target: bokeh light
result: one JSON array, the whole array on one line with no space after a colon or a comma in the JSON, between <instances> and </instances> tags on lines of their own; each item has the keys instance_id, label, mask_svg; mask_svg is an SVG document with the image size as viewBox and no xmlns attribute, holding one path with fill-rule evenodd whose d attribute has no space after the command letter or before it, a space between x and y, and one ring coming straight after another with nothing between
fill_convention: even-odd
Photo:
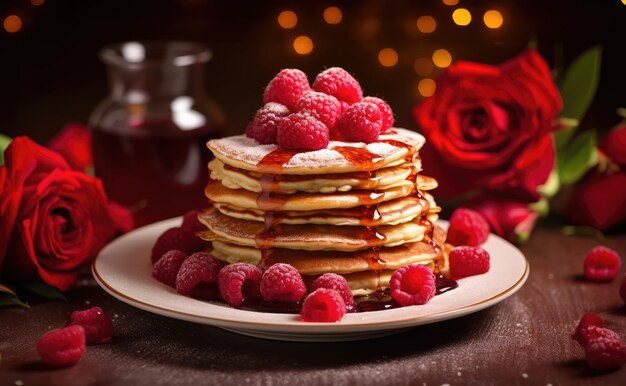
<instances>
[{"instance_id":1,"label":"bokeh light","mask_svg":"<svg viewBox=\"0 0 626 386\"><path fill-rule=\"evenodd\" d=\"M6 31L10 33L14 33L19 31L22 27L22 20L16 15L10 15L5 18L3 22L3 26Z\"/></svg>"},{"instance_id":2,"label":"bokeh light","mask_svg":"<svg viewBox=\"0 0 626 386\"><path fill-rule=\"evenodd\" d=\"M442 0L445 5L452 6L457 5L459 2L459 0Z\"/></svg>"},{"instance_id":3,"label":"bokeh light","mask_svg":"<svg viewBox=\"0 0 626 386\"><path fill-rule=\"evenodd\" d=\"M44 0L30 0L31 4L35 6L37 6L41 5L46 1Z\"/></svg>"},{"instance_id":4,"label":"bokeh light","mask_svg":"<svg viewBox=\"0 0 626 386\"><path fill-rule=\"evenodd\" d=\"M418 92L424 97L428 97L432 96L435 92L436 88L436 84L434 80L429 78L425 78L421 80L420 80L418 84Z\"/></svg>"},{"instance_id":5,"label":"bokeh light","mask_svg":"<svg viewBox=\"0 0 626 386\"><path fill-rule=\"evenodd\" d=\"M311 53L313 49L313 43L312 39L307 36L303 35L296 37L293 42L293 47L297 54L304 55Z\"/></svg>"},{"instance_id":6,"label":"bokeh light","mask_svg":"<svg viewBox=\"0 0 626 386\"><path fill-rule=\"evenodd\" d=\"M427 76L431 74L433 70L433 64L431 60L427 58L423 57L416 59L414 63L414 70L418 75L423 76Z\"/></svg>"},{"instance_id":7,"label":"bokeh light","mask_svg":"<svg viewBox=\"0 0 626 386\"><path fill-rule=\"evenodd\" d=\"M445 49L439 49L433 52L432 59L433 63L438 67L443 68L447 67L451 64L452 60L452 56L451 56L450 52Z\"/></svg>"},{"instance_id":8,"label":"bokeh light","mask_svg":"<svg viewBox=\"0 0 626 386\"><path fill-rule=\"evenodd\" d=\"M419 31L423 33L432 33L436 28L437 24L435 19L431 16L426 15L418 18L416 24Z\"/></svg>"},{"instance_id":9,"label":"bokeh light","mask_svg":"<svg viewBox=\"0 0 626 386\"><path fill-rule=\"evenodd\" d=\"M298 20L297 16L294 11L287 10L282 12L278 15L277 19L278 23L282 28L286 29L290 29L294 28L297 24Z\"/></svg>"},{"instance_id":10,"label":"bokeh light","mask_svg":"<svg viewBox=\"0 0 626 386\"><path fill-rule=\"evenodd\" d=\"M327 23L332 25L341 23L342 18L342 14L341 9L337 7L332 6L327 8L326 8L323 13L323 17L326 22Z\"/></svg>"},{"instance_id":11,"label":"bokeh light","mask_svg":"<svg viewBox=\"0 0 626 386\"><path fill-rule=\"evenodd\" d=\"M396 51L394 49L390 48L384 48L379 51L378 55L378 59L381 65L385 67L392 67L396 65L398 61L398 55Z\"/></svg>"},{"instance_id":12,"label":"bokeh light","mask_svg":"<svg viewBox=\"0 0 626 386\"><path fill-rule=\"evenodd\" d=\"M489 10L487 11L486 11L483 17L484 22L487 27L492 29L496 29L502 26L503 22L503 17L501 13L499 11L495 10Z\"/></svg>"},{"instance_id":13,"label":"bokeh light","mask_svg":"<svg viewBox=\"0 0 626 386\"><path fill-rule=\"evenodd\" d=\"M453 12L452 16L454 23L460 26L465 26L469 24L470 24L471 20L472 19L471 14L467 9L463 8L458 8Z\"/></svg>"}]
</instances>

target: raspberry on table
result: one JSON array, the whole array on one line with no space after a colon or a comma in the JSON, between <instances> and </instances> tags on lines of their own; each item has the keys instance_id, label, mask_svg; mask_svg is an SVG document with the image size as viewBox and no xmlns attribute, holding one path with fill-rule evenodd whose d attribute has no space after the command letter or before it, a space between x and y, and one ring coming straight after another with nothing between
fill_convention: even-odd
<instances>
[{"instance_id":1,"label":"raspberry on table","mask_svg":"<svg viewBox=\"0 0 626 386\"><path fill-rule=\"evenodd\" d=\"M195 233L206 229L204 226L198 219L199 210L191 210L186 213L183 217L181 228L190 230Z\"/></svg>"},{"instance_id":2,"label":"raspberry on table","mask_svg":"<svg viewBox=\"0 0 626 386\"><path fill-rule=\"evenodd\" d=\"M435 295L436 287L434 274L428 267L420 264L412 264L397 269L392 275L390 279L391 297L402 306L419 305L425 304Z\"/></svg>"},{"instance_id":3,"label":"raspberry on table","mask_svg":"<svg viewBox=\"0 0 626 386\"><path fill-rule=\"evenodd\" d=\"M589 334L587 332L588 328L592 326L602 328L604 327L604 322L597 314L592 312L589 312L584 314L573 332L572 331L571 337L584 347L587 342Z\"/></svg>"},{"instance_id":4,"label":"raspberry on table","mask_svg":"<svg viewBox=\"0 0 626 386\"><path fill-rule=\"evenodd\" d=\"M270 102L257 111L252 121L248 125L246 129L246 136L254 139L261 144L276 144L276 135L277 129L285 116L289 115L289 109L285 106L274 102Z\"/></svg>"},{"instance_id":5,"label":"raspberry on table","mask_svg":"<svg viewBox=\"0 0 626 386\"><path fill-rule=\"evenodd\" d=\"M340 321L346 312L346 305L342 296L337 290L325 288L318 288L307 296L303 303L301 310L301 320L305 322L335 322Z\"/></svg>"},{"instance_id":6,"label":"raspberry on table","mask_svg":"<svg viewBox=\"0 0 626 386\"><path fill-rule=\"evenodd\" d=\"M271 301L292 302L298 302L306 295L307 289L299 272L292 266L288 264L278 263L269 267L262 275L260 288L263 299Z\"/></svg>"},{"instance_id":7,"label":"raspberry on table","mask_svg":"<svg viewBox=\"0 0 626 386\"><path fill-rule=\"evenodd\" d=\"M70 315L70 319L67 325L69 326L76 325L83 327L86 341L87 344L107 343L107 342L111 341L114 331L113 323L111 317L107 314L99 307L93 307L87 310L73 311Z\"/></svg>"},{"instance_id":8,"label":"raspberry on table","mask_svg":"<svg viewBox=\"0 0 626 386\"><path fill-rule=\"evenodd\" d=\"M446 241L456 246L478 246L484 243L488 238L490 231L490 227L487 221L480 213L470 209L460 208L455 210L450 218L450 225L447 234Z\"/></svg>"},{"instance_id":9,"label":"raspberry on table","mask_svg":"<svg viewBox=\"0 0 626 386\"><path fill-rule=\"evenodd\" d=\"M357 142L375 142L381 132L382 122L382 115L379 108L375 104L367 102L360 102L350 105L336 123L335 127L346 141Z\"/></svg>"},{"instance_id":10,"label":"raspberry on table","mask_svg":"<svg viewBox=\"0 0 626 386\"><path fill-rule=\"evenodd\" d=\"M297 113L293 113L288 116L282 121L277 130L277 143L282 147L288 149L317 150L324 148L329 144L329 132L328 127L315 118L307 114Z\"/></svg>"},{"instance_id":11,"label":"raspberry on table","mask_svg":"<svg viewBox=\"0 0 626 386\"><path fill-rule=\"evenodd\" d=\"M488 272L490 268L490 257L487 251L480 247L466 246L461 246L453 249L449 255L449 267L450 277L455 280Z\"/></svg>"},{"instance_id":12,"label":"raspberry on table","mask_svg":"<svg viewBox=\"0 0 626 386\"><path fill-rule=\"evenodd\" d=\"M44 334L39 340L37 344L37 350L43 362L49 365L57 367L63 367L76 364L83 356L85 349L85 332L82 326L78 325L74 325L63 328L51 330Z\"/></svg>"},{"instance_id":13,"label":"raspberry on table","mask_svg":"<svg viewBox=\"0 0 626 386\"><path fill-rule=\"evenodd\" d=\"M261 278L263 273L261 269L253 264L245 263L235 263L224 266L219 272L218 279L219 292L222 298L229 304L235 307L240 306L245 299L257 299L261 297L260 287L261 283Z\"/></svg>"},{"instance_id":14,"label":"raspberry on table","mask_svg":"<svg viewBox=\"0 0 626 386\"><path fill-rule=\"evenodd\" d=\"M190 254L201 250L204 246L204 241L199 238L195 235L195 232L187 228L175 227L167 230L157 239L151 253L151 260L153 265L167 252L171 250L179 250L185 253Z\"/></svg>"},{"instance_id":15,"label":"raspberry on table","mask_svg":"<svg viewBox=\"0 0 626 386\"><path fill-rule=\"evenodd\" d=\"M317 278L312 284L312 291L321 288L332 289L338 291L342 297L346 306L347 312L356 312L357 310L352 292L346 279L341 275L333 273L325 273Z\"/></svg>"},{"instance_id":16,"label":"raspberry on table","mask_svg":"<svg viewBox=\"0 0 626 386\"><path fill-rule=\"evenodd\" d=\"M296 112L305 113L310 115L317 119L325 125L331 130L334 126L336 121L342 113L341 104L336 98L330 95L313 91L309 91L302 96L298 101L295 110Z\"/></svg>"},{"instance_id":17,"label":"raspberry on table","mask_svg":"<svg viewBox=\"0 0 626 386\"><path fill-rule=\"evenodd\" d=\"M153 267L153 277L159 281L171 287L175 288L176 284L176 278L183 262L188 258L188 255L181 251L177 250L172 250L167 252L157 261Z\"/></svg>"},{"instance_id":18,"label":"raspberry on table","mask_svg":"<svg viewBox=\"0 0 626 386\"><path fill-rule=\"evenodd\" d=\"M361 101L363 96L363 92L359 83L352 75L342 68L336 67L332 67L318 74L313 84L313 89L316 91L331 95L342 101L352 104Z\"/></svg>"},{"instance_id":19,"label":"raspberry on table","mask_svg":"<svg viewBox=\"0 0 626 386\"><path fill-rule=\"evenodd\" d=\"M204 252L198 252L188 257L181 266L176 278L176 288L177 292L183 295L205 300L213 300L217 294L216 290L218 274L223 265L223 263L216 259L211 254Z\"/></svg>"},{"instance_id":20,"label":"raspberry on table","mask_svg":"<svg viewBox=\"0 0 626 386\"><path fill-rule=\"evenodd\" d=\"M601 282L614 280L620 270L621 262L618 252L603 246L598 246L589 251L584 260L584 272L585 276L588 280Z\"/></svg>"},{"instance_id":21,"label":"raspberry on table","mask_svg":"<svg viewBox=\"0 0 626 386\"><path fill-rule=\"evenodd\" d=\"M382 115L381 134L387 131L393 127L394 119L393 112L391 108L383 99L375 97L368 96L368 97L363 98L362 102L367 102L375 104L379 109Z\"/></svg>"},{"instance_id":22,"label":"raspberry on table","mask_svg":"<svg viewBox=\"0 0 626 386\"><path fill-rule=\"evenodd\" d=\"M600 339L609 340L616 340L621 341L621 337L614 331L600 326L591 325L586 328L580 330L579 334L574 338L584 348L592 341Z\"/></svg>"},{"instance_id":23,"label":"raspberry on table","mask_svg":"<svg viewBox=\"0 0 626 386\"><path fill-rule=\"evenodd\" d=\"M263 102L266 104L270 102L275 102L286 106L289 110L293 111L297 102L304 93L310 90L310 88L306 74L298 69L283 69L272 79L266 87L263 97Z\"/></svg>"},{"instance_id":24,"label":"raspberry on table","mask_svg":"<svg viewBox=\"0 0 626 386\"><path fill-rule=\"evenodd\" d=\"M597 339L589 341L585 349L585 353L587 361L590 367L597 370L610 370L618 368L625 364L626 364L626 346L620 339Z\"/></svg>"}]
</instances>

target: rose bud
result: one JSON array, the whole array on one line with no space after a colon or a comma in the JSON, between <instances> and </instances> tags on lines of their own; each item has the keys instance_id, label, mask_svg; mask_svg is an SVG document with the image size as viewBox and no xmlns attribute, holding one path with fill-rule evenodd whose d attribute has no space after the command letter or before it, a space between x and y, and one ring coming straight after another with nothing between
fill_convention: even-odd
<instances>
[{"instance_id":1,"label":"rose bud","mask_svg":"<svg viewBox=\"0 0 626 386\"><path fill-rule=\"evenodd\" d=\"M494 198L481 197L471 202L467 207L481 213L490 225L491 229L494 233L511 241L518 242L525 242L529 237L536 223L539 213L530 207L532 204L522 202L505 200Z\"/></svg>"},{"instance_id":2,"label":"rose bud","mask_svg":"<svg viewBox=\"0 0 626 386\"><path fill-rule=\"evenodd\" d=\"M626 125L622 125L617 127L609 132L609 133L605 139L602 143L600 147L611 160L617 164L622 166L626 166Z\"/></svg>"}]
</instances>

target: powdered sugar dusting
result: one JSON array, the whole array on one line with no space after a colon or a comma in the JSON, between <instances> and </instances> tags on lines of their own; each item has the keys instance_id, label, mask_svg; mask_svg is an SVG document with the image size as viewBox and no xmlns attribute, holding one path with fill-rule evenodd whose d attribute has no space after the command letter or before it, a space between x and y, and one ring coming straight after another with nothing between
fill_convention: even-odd
<instances>
[{"instance_id":1,"label":"powdered sugar dusting","mask_svg":"<svg viewBox=\"0 0 626 386\"><path fill-rule=\"evenodd\" d=\"M278 116L285 116L289 114L289 111L287 107L279 103L274 102L270 102L266 104L265 104L263 108L264 109Z\"/></svg>"}]
</instances>

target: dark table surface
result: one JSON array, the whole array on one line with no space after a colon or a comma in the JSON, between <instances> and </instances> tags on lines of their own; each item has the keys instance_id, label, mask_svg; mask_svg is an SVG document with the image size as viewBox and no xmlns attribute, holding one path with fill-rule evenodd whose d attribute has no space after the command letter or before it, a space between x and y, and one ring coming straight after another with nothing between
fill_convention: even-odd
<instances>
[{"instance_id":1,"label":"dark table surface","mask_svg":"<svg viewBox=\"0 0 626 386\"><path fill-rule=\"evenodd\" d=\"M237 384L292 385L299 384L360 385L403 384L410 385L475 384L566 385L585 384L626 385L626 368L606 373L593 372L586 365L582 349L569 336L581 315L591 310L599 313L608 326L624 337L626 333L626 309L618 293L620 279L608 284L588 283L581 277L584 254L599 243L615 249L626 259L626 235L613 235L602 241L586 237L565 237L556 228L536 230L530 241L521 248L530 261L531 269L529 280L518 293L498 305L468 316L415 328L399 334L373 340L339 343L294 343L265 340L238 335L215 328L162 317L132 307L114 299L89 280L81 280L80 286L68 292L68 302L35 302L30 310L16 309L0 309L0 385L57 385L80 384L106 385L209 384ZM99 305L112 315L117 331L112 343L88 347L85 356L77 365L63 369L50 369L39 362L35 347L39 336L49 329L62 326L71 311Z\"/></svg>"}]
</instances>

